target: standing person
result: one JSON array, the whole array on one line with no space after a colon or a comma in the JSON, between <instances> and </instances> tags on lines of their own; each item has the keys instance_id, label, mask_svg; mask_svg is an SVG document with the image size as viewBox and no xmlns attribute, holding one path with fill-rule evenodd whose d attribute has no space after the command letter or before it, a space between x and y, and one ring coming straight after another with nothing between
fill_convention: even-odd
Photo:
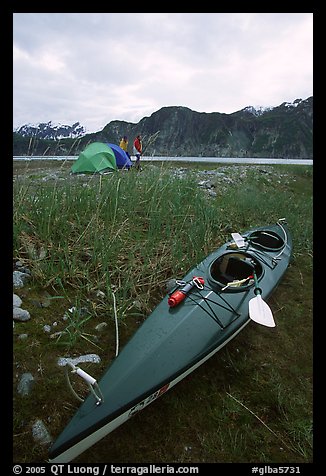
<instances>
[{"instance_id":1,"label":"standing person","mask_svg":"<svg viewBox=\"0 0 326 476\"><path fill-rule=\"evenodd\" d=\"M133 146L133 152L136 158L136 160L135 165L137 170L142 170L142 169L140 165L140 160L142 153L142 145L141 136L139 135L137 135L134 141Z\"/></svg>"},{"instance_id":2,"label":"standing person","mask_svg":"<svg viewBox=\"0 0 326 476\"><path fill-rule=\"evenodd\" d=\"M123 136L119 144L120 148L125 151L129 159L131 160L130 156L128 152L128 140L127 136Z\"/></svg>"}]
</instances>

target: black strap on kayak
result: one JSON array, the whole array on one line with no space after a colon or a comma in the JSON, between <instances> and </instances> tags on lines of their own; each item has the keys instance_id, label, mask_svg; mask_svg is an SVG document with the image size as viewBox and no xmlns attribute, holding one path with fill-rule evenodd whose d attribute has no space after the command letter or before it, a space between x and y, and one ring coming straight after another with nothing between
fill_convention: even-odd
<instances>
[{"instance_id":1,"label":"black strap on kayak","mask_svg":"<svg viewBox=\"0 0 326 476\"><path fill-rule=\"evenodd\" d=\"M206 290L212 292L211 288L204 286L204 290L198 292L197 296L204 301L211 312L210 312L201 304L195 299L196 293L193 294L194 297L189 296L190 300L192 301L208 314L215 322L219 324L219 326L223 329L227 328L231 323L242 314L238 313L222 295L221 293L214 293L226 304L225 306L219 302L208 297L203 295L203 291ZM226 325L223 324L210 304L210 303L214 304L230 312L236 316L235 319L233 319Z\"/></svg>"},{"instance_id":2,"label":"black strap on kayak","mask_svg":"<svg viewBox=\"0 0 326 476\"><path fill-rule=\"evenodd\" d=\"M225 327L211 307L208 302L207 298L201 295L200 297L201 297L211 310L212 314L203 306L197 301L193 298L194 297L189 296L189 299L195 303L198 306L205 312L223 329L225 328Z\"/></svg>"}]
</instances>

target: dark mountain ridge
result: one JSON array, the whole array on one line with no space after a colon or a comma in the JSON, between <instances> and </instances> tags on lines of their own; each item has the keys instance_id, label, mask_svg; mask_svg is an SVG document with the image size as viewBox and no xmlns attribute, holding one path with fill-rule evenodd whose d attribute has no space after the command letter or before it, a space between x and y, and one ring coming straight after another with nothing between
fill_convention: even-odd
<instances>
[{"instance_id":1,"label":"dark mountain ridge","mask_svg":"<svg viewBox=\"0 0 326 476\"><path fill-rule=\"evenodd\" d=\"M304 100L298 99L291 103L285 102L275 108L259 109L248 107L230 114L197 112L182 106L174 106L164 107L147 117L142 118L137 124L117 120L109 122L100 132L57 139L41 138L35 133L29 136L24 128L14 132L14 155L78 155L88 143L96 141L118 143L123 135L127 135L129 139L129 151L132 155L132 140L138 134L142 134L146 156L154 155L160 156L253 157L313 158L313 96ZM157 132L156 139L145 148L149 140ZM72 126L76 130L76 125L81 126L78 122Z\"/></svg>"}]
</instances>

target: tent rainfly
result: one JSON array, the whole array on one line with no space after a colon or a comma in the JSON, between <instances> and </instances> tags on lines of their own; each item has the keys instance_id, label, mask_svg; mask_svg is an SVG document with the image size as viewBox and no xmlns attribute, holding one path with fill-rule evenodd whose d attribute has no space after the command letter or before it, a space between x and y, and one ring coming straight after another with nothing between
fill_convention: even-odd
<instances>
[{"instance_id":1,"label":"tent rainfly","mask_svg":"<svg viewBox=\"0 0 326 476\"><path fill-rule=\"evenodd\" d=\"M108 146L113 150L116 160L117 167L120 169L130 169L133 165L130 158L124 150L119 146L115 144L111 143L107 143Z\"/></svg>"},{"instance_id":2,"label":"tent rainfly","mask_svg":"<svg viewBox=\"0 0 326 476\"><path fill-rule=\"evenodd\" d=\"M80 154L78 158L71 168L71 172L76 173L87 173L102 172L110 170L117 170L117 165L115 155L111 148L107 144L99 142L95 142L88 145Z\"/></svg>"}]
</instances>

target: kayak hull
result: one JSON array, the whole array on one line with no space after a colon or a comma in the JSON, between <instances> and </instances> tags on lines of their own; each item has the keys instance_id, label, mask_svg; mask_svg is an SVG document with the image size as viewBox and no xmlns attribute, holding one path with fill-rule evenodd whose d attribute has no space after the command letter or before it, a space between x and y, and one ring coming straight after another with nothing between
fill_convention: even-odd
<instances>
[{"instance_id":1,"label":"kayak hull","mask_svg":"<svg viewBox=\"0 0 326 476\"><path fill-rule=\"evenodd\" d=\"M104 397L102 402L98 404L91 393L86 399L50 449L50 462L61 463L69 462L141 410L154 401L210 358L232 339L250 322L249 311L249 301L255 297L255 286L251 275L254 268L257 275L262 298L267 299L282 278L289 264L292 248L292 242L286 225L278 222L274 225L253 229L243 234L244 245L237 249L233 240L226 243L193 268L182 280L188 283L196 276L202 277L205 283L202 290L195 287L177 307L170 307L168 303L170 295L166 295L137 331L108 368L98 384Z\"/></svg>"}]
</instances>

